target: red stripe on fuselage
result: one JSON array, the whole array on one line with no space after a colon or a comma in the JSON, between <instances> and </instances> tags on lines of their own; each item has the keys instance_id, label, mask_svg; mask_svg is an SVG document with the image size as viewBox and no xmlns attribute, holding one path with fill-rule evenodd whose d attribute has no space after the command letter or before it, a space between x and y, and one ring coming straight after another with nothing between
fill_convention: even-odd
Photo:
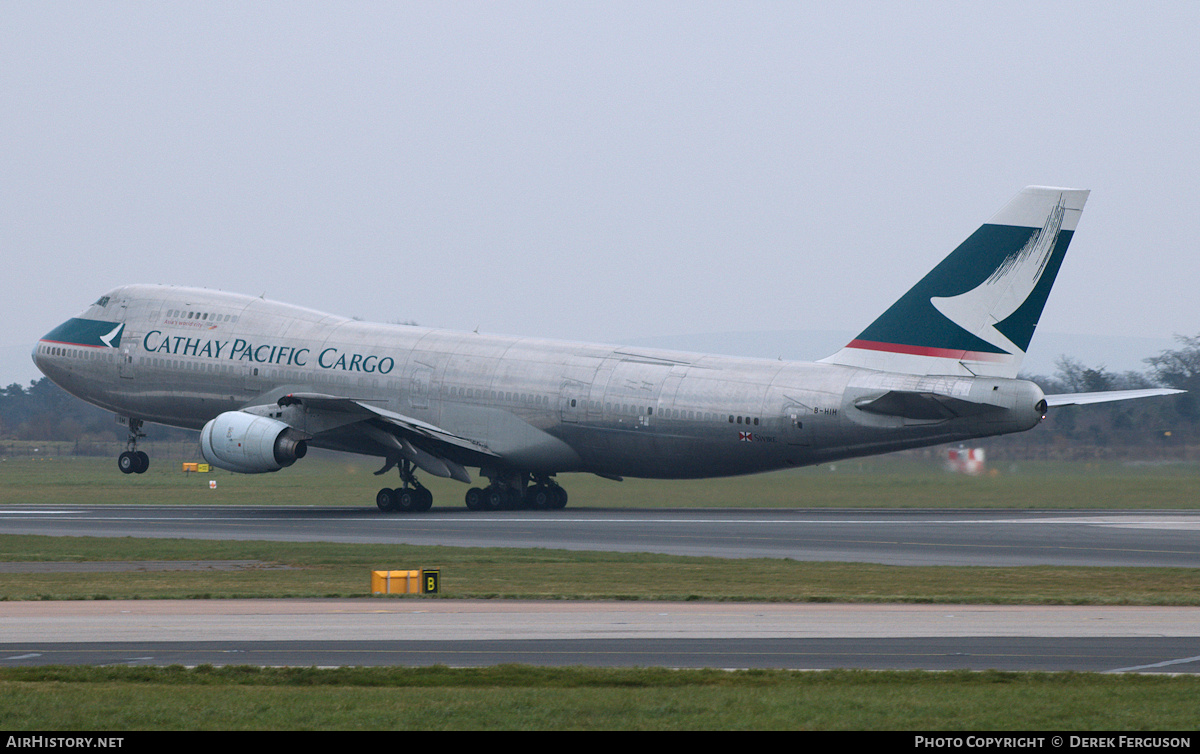
<instances>
[{"instance_id":1,"label":"red stripe on fuselage","mask_svg":"<svg viewBox=\"0 0 1200 754\"><path fill-rule=\"evenodd\" d=\"M850 342L846 347L868 350L959 360L1000 362L1011 358L1011 354L1000 354L951 349L907 345L860 340L856 339Z\"/></svg>"},{"instance_id":2,"label":"red stripe on fuselage","mask_svg":"<svg viewBox=\"0 0 1200 754\"><path fill-rule=\"evenodd\" d=\"M100 349L107 348L112 348L108 346L92 344L84 344L65 341L42 339L38 343L43 343L57 345L61 345L84 348L96 348Z\"/></svg>"}]
</instances>

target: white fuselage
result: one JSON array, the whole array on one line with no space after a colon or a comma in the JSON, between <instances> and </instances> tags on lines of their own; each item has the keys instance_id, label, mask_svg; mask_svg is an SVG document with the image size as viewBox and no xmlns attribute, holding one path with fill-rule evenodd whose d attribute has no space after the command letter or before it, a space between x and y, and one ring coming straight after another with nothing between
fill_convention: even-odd
<instances>
[{"instance_id":1,"label":"white fuselage","mask_svg":"<svg viewBox=\"0 0 1200 754\"><path fill-rule=\"evenodd\" d=\"M79 318L124 324L117 347L41 341L33 354L39 368L60 386L85 400L131 418L196 429L223 412L270 405L292 392L349 398L428 423L477 443L514 470L544 474L578 470L609 476L688 478L744 474L1028 429L1041 421L1038 386L1022 380L900 374L833 364L777 361L501 336L362 322L260 298L191 288L135 285L114 290ZM916 419L863 411L855 404L892 391L938 394L996 407L984 414ZM311 441L321 447L384 456L385 450L362 435L332 432Z\"/></svg>"}]
</instances>

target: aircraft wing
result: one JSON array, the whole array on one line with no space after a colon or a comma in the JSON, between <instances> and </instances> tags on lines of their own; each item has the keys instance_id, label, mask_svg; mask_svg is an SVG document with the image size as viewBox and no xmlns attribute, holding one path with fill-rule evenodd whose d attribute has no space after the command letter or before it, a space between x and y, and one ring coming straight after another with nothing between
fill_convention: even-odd
<instances>
[{"instance_id":1,"label":"aircraft wing","mask_svg":"<svg viewBox=\"0 0 1200 754\"><path fill-rule=\"evenodd\" d=\"M1082 405L1133 399L1146 397L1161 396L1184 393L1184 390L1163 388L1143 389L1046 395L1045 400L1049 407L1073 405Z\"/></svg>"},{"instance_id":2,"label":"aircraft wing","mask_svg":"<svg viewBox=\"0 0 1200 754\"><path fill-rule=\"evenodd\" d=\"M383 409L353 398L313 393L294 393L280 397L277 402L281 407L300 406L309 418L327 418L342 431L350 430L359 432L387 449L389 464L383 471L388 470L398 459L406 459L428 473L469 483L471 479L463 465L450 457L490 460L500 457L484 444L417 419Z\"/></svg>"}]
</instances>

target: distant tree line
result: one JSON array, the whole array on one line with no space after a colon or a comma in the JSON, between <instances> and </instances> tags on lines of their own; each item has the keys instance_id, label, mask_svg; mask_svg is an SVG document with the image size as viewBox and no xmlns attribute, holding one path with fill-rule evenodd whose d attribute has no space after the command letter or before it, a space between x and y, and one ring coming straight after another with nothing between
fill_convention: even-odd
<instances>
[{"instance_id":1,"label":"distant tree line","mask_svg":"<svg viewBox=\"0 0 1200 754\"><path fill-rule=\"evenodd\" d=\"M1034 431L987 441L999 454L1054 456L1136 451L1147 453L1178 450L1187 458L1188 446L1200 446L1200 334L1194 337L1176 336L1178 347L1146 359L1147 371L1108 372L1103 365L1091 367L1065 356L1056 361L1057 371L1052 375L1021 375L1039 384L1046 394L1162 387L1178 388L1189 392L1180 395L1085 406L1051 409L1043 426ZM113 414L73 397L44 377L24 387L16 382L0 390L0 441L63 441L81 443L124 442L128 431L116 422ZM197 436L195 432L147 424L148 439L159 441L191 441Z\"/></svg>"},{"instance_id":2,"label":"distant tree line","mask_svg":"<svg viewBox=\"0 0 1200 754\"><path fill-rule=\"evenodd\" d=\"M124 442L129 434L127 428L117 423L113 413L84 402L61 389L46 377L31 382L28 389L15 382L0 390L0 441L49 441L93 443ZM196 432L147 424L144 430L148 439L159 441L181 441L196 438Z\"/></svg>"},{"instance_id":3,"label":"distant tree line","mask_svg":"<svg viewBox=\"0 0 1200 754\"><path fill-rule=\"evenodd\" d=\"M1040 386L1046 394L1087 392L1162 387L1181 389L1189 392L1179 395L1051 409L1041 427L1033 431L989 441L994 451L1023 456L1067 457L1100 456L1131 453L1148 457L1200 458L1200 384L1200 335L1189 337L1176 335L1177 347L1144 360L1148 367L1146 371L1109 372L1104 366L1090 367L1066 356L1058 358L1055 375L1021 375Z\"/></svg>"}]
</instances>

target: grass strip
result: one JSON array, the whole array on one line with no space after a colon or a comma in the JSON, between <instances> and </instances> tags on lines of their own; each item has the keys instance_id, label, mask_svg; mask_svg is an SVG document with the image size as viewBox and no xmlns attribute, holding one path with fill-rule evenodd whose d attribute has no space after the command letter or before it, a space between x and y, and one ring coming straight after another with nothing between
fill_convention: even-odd
<instances>
[{"instance_id":1,"label":"grass strip","mask_svg":"<svg viewBox=\"0 0 1200 754\"><path fill-rule=\"evenodd\" d=\"M1118 509L1191 509L1200 498L1200 464L1190 462L1156 465L1136 465L1113 462L1008 462L994 464L989 473L976 477L947 473L940 460L886 456L746 477L704 480L629 480L619 483L585 474L563 474L558 479L569 492L571 508L903 508ZM372 506L380 486L399 484L395 476L374 477L372 460L338 454L305 460L277 474L240 475L218 470L208 474L183 473L177 460L156 461L144 475L120 475L113 459L66 456L38 459L0 458L0 505L132 504ZM432 490L437 507L463 508L466 484L424 476L422 481Z\"/></svg>"},{"instance_id":2,"label":"grass strip","mask_svg":"<svg viewBox=\"0 0 1200 754\"><path fill-rule=\"evenodd\" d=\"M5 573L0 582L0 600L77 599L368 597L371 570L440 568L442 597L546 599L956 603L965 604L1200 605L1200 571L1193 569L1069 567L935 567L791 561L784 559L737 559L536 549L432 547L404 545L0 535L0 562L74 561L79 563L118 561L258 561L255 567L232 570L66 573Z\"/></svg>"},{"instance_id":3,"label":"grass strip","mask_svg":"<svg viewBox=\"0 0 1200 754\"><path fill-rule=\"evenodd\" d=\"M832 671L823 672L497 667L475 669L427 668L340 668L168 667L0 668L0 715L9 730L485 730L934 730L938 731L1071 730L1145 731L1194 729L1200 701L1200 678L1193 676L1106 675L1079 673Z\"/></svg>"}]
</instances>

